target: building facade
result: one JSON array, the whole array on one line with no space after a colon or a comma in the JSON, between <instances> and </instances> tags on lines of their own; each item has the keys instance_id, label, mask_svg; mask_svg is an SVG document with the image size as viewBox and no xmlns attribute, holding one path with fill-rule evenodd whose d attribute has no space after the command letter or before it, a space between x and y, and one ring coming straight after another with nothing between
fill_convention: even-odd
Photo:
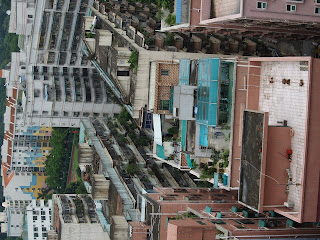
<instances>
[{"instance_id":1,"label":"building facade","mask_svg":"<svg viewBox=\"0 0 320 240\"><path fill-rule=\"evenodd\" d=\"M26 217L28 232L27 230L28 239L30 240L34 239L39 240L46 239L47 237L47 231L51 229L52 221L52 200L48 200L45 204L44 200L32 200L32 202L27 206L26 211Z\"/></svg>"},{"instance_id":2,"label":"building facade","mask_svg":"<svg viewBox=\"0 0 320 240\"><path fill-rule=\"evenodd\" d=\"M49 1L40 1L35 4L27 1L19 2L14 1L12 5L12 13L10 17L9 32L19 34L23 42L22 53L18 55L16 59L11 59L15 62L15 68L11 68L11 72L17 72L18 80L11 79L6 81L16 81L18 87L24 91L26 102L24 110L24 124L30 126L79 127L81 118L88 117L106 117L120 112L120 108L107 95L108 88L97 72L82 52L81 30L83 18L87 11L88 4L93 4L87 1L59 1L54 3ZM21 15L17 11L25 13Z\"/></svg>"},{"instance_id":3,"label":"building facade","mask_svg":"<svg viewBox=\"0 0 320 240\"><path fill-rule=\"evenodd\" d=\"M193 0L188 3L185 1L175 1L176 25L170 27L166 25L162 26L162 31L178 31L195 32L218 33L238 33L244 36L263 36L275 38L298 39L308 39L314 37L319 38L318 32L320 19L319 16L320 10L318 1L301 1L297 0L289 1L265 1L233 0L224 1L214 0ZM310 27L306 28L306 24L310 24Z\"/></svg>"},{"instance_id":4,"label":"building facade","mask_svg":"<svg viewBox=\"0 0 320 240\"><path fill-rule=\"evenodd\" d=\"M98 216L95 209L96 209L94 201L90 195L58 195L54 194L53 197L53 229L56 233L51 235L57 235L59 239L93 239L110 239L106 229L103 229L102 225L100 224Z\"/></svg>"}]
</instances>

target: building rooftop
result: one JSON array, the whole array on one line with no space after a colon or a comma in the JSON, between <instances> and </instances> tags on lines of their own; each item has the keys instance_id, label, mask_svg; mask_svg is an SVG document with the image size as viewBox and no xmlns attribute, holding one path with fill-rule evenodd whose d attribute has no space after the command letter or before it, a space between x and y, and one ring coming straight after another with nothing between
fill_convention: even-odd
<instances>
[{"instance_id":1,"label":"building rooftop","mask_svg":"<svg viewBox=\"0 0 320 240\"><path fill-rule=\"evenodd\" d=\"M316 213L309 211L306 203L318 205L318 199L308 197L314 194L314 189L317 193L319 188L312 183L317 174L312 170L319 167L312 156L319 151L312 144L318 136L318 130L316 126L317 120L314 113L318 111L316 93L312 90L317 88L318 83L314 66L319 65L319 60L306 57L286 57L282 58L251 58L247 82L247 93L246 106L249 111L245 111L243 119L242 150L241 163L239 200L253 209L261 212L276 205L272 210L299 222L315 219ZM246 125L251 116L262 118L252 126ZM265 119L261 123L263 114ZM310 105L314 107L311 111Z\"/></svg>"}]
</instances>

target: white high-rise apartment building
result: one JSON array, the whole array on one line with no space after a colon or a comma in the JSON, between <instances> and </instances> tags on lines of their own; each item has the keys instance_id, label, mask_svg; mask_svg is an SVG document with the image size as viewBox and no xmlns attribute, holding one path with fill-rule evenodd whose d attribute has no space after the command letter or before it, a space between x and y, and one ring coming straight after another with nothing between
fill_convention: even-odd
<instances>
[{"instance_id":1,"label":"white high-rise apartment building","mask_svg":"<svg viewBox=\"0 0 320 240\"><path fill-rule=\"evenodd\" d=\"M88 5L92 4L92 0L41 0L36 2L28 0L19 1L12 0L9 31L21 35L19 40L22 51L11 66L11 72L16 73L9 75L18 79L7 79L7 82L16 82L18 89L22 90L26 101L22 121L25 126L79 127L81 118L88 117L105 117L121 111L120 107L111 100L107 86L98 73L91 65L90 61L82 52L83 43L81 39L82 24L83 18L88 10Z\"/></svg>"},{"instance_id":2,"label":"white high-rise apartment building","mask_svg":"<svg viewBox=\"0 0 320 240\"><path fill-rule=\"evenodd\" d=\"M27 218L28 240L41 240L46 239L47 235L47 231L51 229L52 221L52 200L48 200L48 202L44 202L44 200L33 200L26 209Z\"/></svg>"}]
</instances>

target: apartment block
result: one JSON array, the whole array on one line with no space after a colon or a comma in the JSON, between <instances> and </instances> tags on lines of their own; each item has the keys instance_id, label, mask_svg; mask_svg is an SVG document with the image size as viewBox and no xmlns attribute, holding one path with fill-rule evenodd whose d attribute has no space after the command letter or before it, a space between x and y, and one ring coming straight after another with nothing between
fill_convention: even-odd
<instances>
[{"instance_id":1,"label":"apartment block","mask_svg":"<svg viewBox=\"0 0 320 240\"><path fill-rule=\"evenodd\" d=\"M72 195L54 194L53 197L53 231L49 231L50 238L48 235L48 239L53 239L56 235L60 240L67 239L110 239L106 231L102 226L99 221L98 215L97 215L94 201L90 195Z\"/></svg>"},{"instance_id":2,"label":"apartment block","mask_svg":"<svg viewBox=\"0 0 320 240\"><path fill-rule=\"evenodd\" d=\"M320 18L319 17L320 10L318 1L307 1L299 0L285 1L229 0L225 1L217 0L201 0L181 1L177 0L175 3L176 25L172 26L162 26L162 31L178 31L216 33L240 33L244 36L263 36L275 38L298 39L302 39L319 38L318 34Z\"/></svg>"},{"instance_id":3,"label":"apartment block","mask_svg":"<svg viewBox=\"0 0 320 240\"><path fill-rule=\"evenodd\" d=\"M20 81L12 79L6 81L17 81L17 85L24 93L26 101L24 108L24 124L31 126L79 127L81 117L102 117L111 116L115 113L119 113L120 109L107 94L108 88L97 72L82 52L81 29L83 18L87 11L88 1L64 1L52 2L43 0L36 3L25 1L12 3L12 12L10 16L9 31L20 35L23 43L21 54L16 59L12 59L17 67L9 69L20 77ZM22 12L27 14L18 14Z\"/></svg>"},{"instance_id":4,"label":"apartment block","mask_svg":"<svg viewBox=\"0 0 320 240\"><path fill-rule=\"evenodd\" d=\"M44 200L32 200L32 201L26 209L26 218L27 226L28 230L26 234L29 240L34 239L38 240L47 239L47 231L51 229L53 212L52 211L52 200L48 200L45 204Z\"/></svg>"},{"instance_id":5,"label":"apartment block","mask_svg":"<svg viewBox=\"0 0 320 240\"><path fill-rule=\"evenodd\" d=\"M35 199L31 201L12 201L2 202L5 209L0 220L1 224L1 232L6 233L8 237L22 237L26 239L36 239L41 240L46 239L46 232L50 229L52 222L52 201L50 200L45 203L44 200L37 200Z\"/></svg>"}]
</instances>

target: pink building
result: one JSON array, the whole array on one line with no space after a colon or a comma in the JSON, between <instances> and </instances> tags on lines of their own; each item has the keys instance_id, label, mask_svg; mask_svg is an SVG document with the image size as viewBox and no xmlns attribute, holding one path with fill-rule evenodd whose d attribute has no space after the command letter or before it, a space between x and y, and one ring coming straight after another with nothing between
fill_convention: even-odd
<instances>
[{"instance_id":1,"label":"pink building","mask_svg":"<svg viewBox=\"0 0 320 240\"><path fill-rule=\"evenodd\" d=\"M153 193L146 193L146 218L145 222L130 222L130 235L132 240L144 239L165 240L191 240L200 239L204 240L225 239L253 239L276 238L280 239L289 237L298 239L306 237L315 239L320 236L320 230L315 223L295 223L283 216L272 211L258 213L239 204L235 199L236 191L228 192L224 190L212 189L197 189L181 188L177 189L163 188L155 188Z\"/></svg>"},{"instance_id":2,"label":"pink building","mask_svg":"<svg viewBox=\"0 0 320 240\"><path fill-rule=\"evenodd\" d=\"M312 223L299 225L298 224L291 226L291 222L282 217L277 216L269 213L261 216L251 216L249 217L245 216L247 212L245 209L243 212L232 212L229 208L229 212L223 212L222 218L213 218L209 212L206 216L200 213L205 211L205 209L199 210L198 212L194 210L196 217L185 218L178 220L170 220L168 224L167 235L167 240L189 240L200 239L204 240L223 239L271 239L275 238L279 239L288 238L292 239L293 238L297 239L304 238L318 239L320 232Z\"/></svg>"},{"instance_id":3,"label":"pink building","mask_svg":"<svg viewBox=\"0 0 320 240\"><path fill-rule=\"evenodd\" d=\"M190 6L182 3L185 1L176 1L176 5L182 5L176 10L177 20L177 25L168 29L172 29L186 31L201 31L210 32L239 31L243 34L254 34L258 33L266 35L275 36L279 35L288 37L292 36L297 37L299 36L305 38L312 37L319 34L320 22L320 1L296 0L279 1L261 0L191 0ZM187 11L188 17L185 16Z\"/></svg>"},{"instance_id":4,"label":"pink building","mask_svg":"<svg viewBox=\"0 0 320 240\"><path fill-rule=\"evenodd\" d=\"M133 235L137 237L133 239L139 239L138 237L145 237L146 228L144 224L151 226L149 231L150 235L150 239L166 240L167 238L168 223L172 220L179 219L179 215L190 216L191 214L189 209L204 209L208 207L217 211L221 209L230 209L233 207L231 206L240 207L242 206L237 202L237 191L229 191L214 189L173 188L161 188L159 189L155 188L153 193L147 193L146 200L146 210L145 214L146 218L143 225L135 223L131 224Z\"/></svg>"},{"instance_id":5,"label":"pink building","mask_svg":"<svg viewBox=\"0 0 320 240\"><path fill-rule=\"evenodd\" d=\"M246 83L246 96L245 110L242 115L242 147L240 164L239 191L239 201L246 206L260 213L271 210L297 222L318 222L320 218L320 200L319 196L320 163L318 159L320 152L319 144L320 136L320 129L319 125L320 117L319 93L320 89L320 60L307 57L286 57L282 58L250 58ZM238 178L236 168L231 176L231 184ZM233 157L231 165L237 161Z\"/></svg>"}]
</instances>

